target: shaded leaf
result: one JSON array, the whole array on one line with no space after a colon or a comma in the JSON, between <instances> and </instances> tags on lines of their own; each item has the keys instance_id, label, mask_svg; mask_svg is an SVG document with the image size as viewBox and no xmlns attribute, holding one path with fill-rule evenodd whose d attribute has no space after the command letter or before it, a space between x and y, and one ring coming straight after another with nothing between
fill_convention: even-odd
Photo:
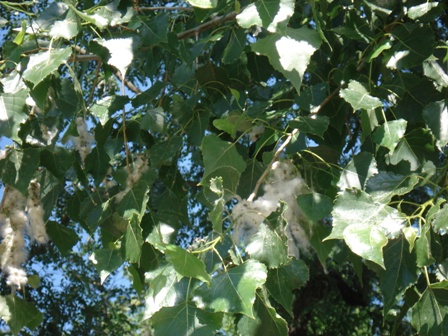
<instances>
[{"instance_id":1,"label":"shaded leaf","mask_svg":"<svg viewBox=\"0 0 448 336\"><path fill-rule=\"evenodd\" d=\"M418 178L415 174L406 176L386 171L381 171L374 176L369 178L367 182L366 188L366 192L370 194L375 201L382 203L386 203L390 201L393 196L406 194L411 191L415 187L418 182Z\"/></svg>"},{"instance_id":2,"label":"shaded leaf","mask_svg":"<svg viewBox=\"0 0 448 336\"><path fill-rule=\"evenodd\" d=\"M279 71L288 79L289 79L299 94L303 76L308 66L311 57L320 46L322 42L317 31L304 27L298 29L294 29L287 27L283 35L277 34L272 34L265 38L259 40L252 45L252 50L268 57L271 64L275 69Z\"/></svg>"},{"instance_id":3,"label":"shaded leaf","mask_svg":"<svg viewBox=\"0 0 448 336\"><path fill-rule=\"evenodd\" d=\"M428 286L419 300L412 308L412 318L411 322L412 324L420 335L435 336L444 336L448 335L448 290L446 287L446 281L445 284L445 288L436 288L436 286Z\"/></svg>"},{"instance_id":4,"label":"shaded leaf","mask_svg":"<svg viewBox=\"0 0 448 336\"><path fill-rule=\"evenodd\" d=\"M293 316L292 306L294 299L293 290L301 287L306 284L309 278L309 273L308 268L304 261L295 259L292 259L290 264L276 269L272 269L268 271L268 277L266 283L266 287L274 299L283 306L288 313Z\"/></svg>"},{"instance_id":5,"label":"shaded leaf","mask_svg":"<svg viewBox=\"0 0 448 336\"><path fill-rule=\"evenodd\" d=\"M133 213L128 223L124 237L124 244L125 256L128 261L132 263L138 263L140 260L141 252L143 243L142 230L140 226L140 221L137 213Z\"/></svg>"},{"instance_id":6,"label":"shaded leaf","mask_svg":"<svg viewBox=\"0 0 448 336\"><path fill-rule=\"evenodd\" d=\"M211 313L197 308L190 303L183 303L174 307L165 307L154 314L151 320L154 328L154 335L157 336L175 335L196 336L202 336L215 335L216 331L221 328L223 316L223 313Z\"/></svg>"},{"instance_id":7,"label":"shaded leaf","mask_svg":"<svg viewBox=\"0 0 448 336\"><path fill-rule=\"evenodd\" d=\"M203 137L203 141L201 147L204 163L204 171L203 178L200 185L208 185L211 178L219 176L223 177L223 183L225 188L234 192L238 184L240 175L245 169L246 165L233 144L223 141L214 135Z\"/></svg>"},{"instance_id":8,"label":"shaded leaf","mask_svg":"<svg viewBox=\"0 0 448 336\"><path fill-rule=\"evenodd\" d=\"M119 267L123 264L123 260L117 250L105 249L97 249L90 255L89 260L93 263L95 268L100 274L101 284L103 284L107 277Z\"/></svg>"},{"instance_id":9,"label":"shaded leaf","mask_svg":"<svg viewBox=\"0 0 448 336\"><path fill-rule=\"evenodd\" d=\"M314 222L322 219L326 217L331 213L333 206L333 202L328 196L313 192L314 193L299 194L297 198L297 202L304 215L310 220Z\"/></svg>"},{"instance_id":10,"label":"shaded leaf","mask_svg":"<svg viewBox=\"0 0 448 336\"><path fill-rule=\"evenodd\" d=\"M274 308L264 300L257 295L254 305L254 312L255 320L244 315L238 323L237 328L241 335L268 335L272 336L279 335L283 336L288 334L288 326L286 321L282 317L278 315Z\"/></svg>"},{"instance_id":11,"label":"shaded leaf","mask_svg":"<svg viewBox=\"0 0 448 336\"><path fill-rule=\"evenodd\" d=\"M385 270L380 270L378 274L380 282L381 291L384 297L384 304L383 308L384 312L384 316L386 316L396 303L397 297L403 295L407 288L417 282L419 270L416 265L416 258L415 253L410 253L409 245L406 239L402 237L392 240L389 243L384 249L384 254Z\"/></svg>"},{"instance_id":12,"label":"shaded leaf","mask_svg":"<svg viewBox=\"0 0 448 336\"><path fill-rule=\"evenodd\" d=\"M196 289L194 300L197 304L199 308L206 307L216 312L224 312L241 313L250 317L254 317L252 308L255 298L255 290L265 283L267 275L266 267L262 264L253 260L248 260L242 264L212 278L212 284L210 288L204 284Z\"/></svg>"},{"instance_id":13,"label":"shaded leaf","mask_svg":"<svg viewBox=\"0 0 448 336\"><path fill-rule=\"evenodd\" d=\"M309 134L313 134L318 136L322 138L330 123L330 119L326 116L314 115L310 117L307 116L305 117L300 116L289 122L290 128L296 128L302 133Z\"/></svg>"},{"instance_id":14,"label":"shaded leaf","mask_svg":"<svg viewBox=\"0 0 448 336\"><path fill-rule=\"evenodd\" d=\"M79 240L79 238L75 231L54 221L48 221L46 224L46 230L51 240L56 246L63 256L67 255L70 252L72 248Z\"/></svg>"},{"instance_id":15,"label":"shaded leaf","mask_svg":"<svg viewBox=\"0 0 448 336\"><path fill-rule=\"evenodd\" d=\"M147 183L153 181L143 180L143 182L141 178L123 198L120 202L117 208L117 213L124 218L128 219L132 218L133 214L136 213L139 215L139 221L143 216L146 209L146 205L149 197L148 194L149 188Z\"/></svg>"},{"instance_id":16,"label":"shaded leaf","mask_svg":"<svg viewBox=\"0 0 448 336\"><path fill-rule=\"evenodd\" d=\"M18 335L20 331L25 327L29 328L31 330L35 329L41 322L43 318L43 316L35 306L30 302L28 302L16 296L16 295L11 294L6 296L0 296L0 315L5 322L7 323L11 330L14 335Z\"/></svg>"},{"instance_id":17,"label":"shaded leaf","mask_svg":"<svg viewBox=\"0 0 448 336\"><path fill-rule=\"evenodd\" d=\"M417 239L415 243L415 248L417 256L417 266L421 267L426 266L432 265L436 261L432 255L431 250L431 231L430 226L431 225L427 224L422 227L420 234Z\"/></svg>"},{"instance_id":18,"label":"shaded leaf","mask_svg":"<svg viewBox=\"0 0 448 336\"><path fill-rule=\"evenodd\" d=\"M177 273L183 276L189 277L193 277L210 284L211 279L205 268L205 264L194 255L193 254L178 246L174 245L166 245L164 249L167 261L172 264Z\"/></svg>"}]
</instances>

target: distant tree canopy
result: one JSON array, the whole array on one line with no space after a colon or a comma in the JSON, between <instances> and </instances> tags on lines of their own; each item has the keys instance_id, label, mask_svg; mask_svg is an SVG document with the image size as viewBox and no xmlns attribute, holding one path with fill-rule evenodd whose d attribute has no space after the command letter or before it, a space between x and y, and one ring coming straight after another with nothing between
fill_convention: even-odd
<instances>
[{"instance_id":1,"label":"distant tree canopy","mask_svg":"<svg viewBox=\"0 0 448 336\"><path fill-rule=\"evenodd\" d=\"M447 172L448 116L448 13L446 1L400 0L254 0L189 0L182 2L65 0L61 1L0 1L1 48L0 113L0 174L2 193L0 212L0 258L1 280L0 312L5 333L35 335L75 334L80 335L371 335L446 335L448 331L448 239ZM111 283L116 273L125 269L129 282Z\"/></svg>"}]
</instances>

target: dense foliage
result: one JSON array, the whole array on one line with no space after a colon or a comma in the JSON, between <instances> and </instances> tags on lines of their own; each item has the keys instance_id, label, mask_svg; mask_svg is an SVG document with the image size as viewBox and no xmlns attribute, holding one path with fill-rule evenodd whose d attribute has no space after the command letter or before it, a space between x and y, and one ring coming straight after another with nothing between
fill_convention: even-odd
<instances>
[{"instance_id":1,"label":"dense foliage","mask_svg":"<svg viewBox=\"0 0 448 336\"><path fill-rule=\"evenodd\" d=\"M445 1L347 0L190 0L184 1L55 1L0 2L2 33L0 96L0 177L2 182L0 265L2 274L0 314L10 333L38 334L181 335L448 335L448 208L447 204L448 84L448 13ZM126 289L127 281L111 285L118 270L125 269L134 289Z\"/></svg>"}]
</instances>

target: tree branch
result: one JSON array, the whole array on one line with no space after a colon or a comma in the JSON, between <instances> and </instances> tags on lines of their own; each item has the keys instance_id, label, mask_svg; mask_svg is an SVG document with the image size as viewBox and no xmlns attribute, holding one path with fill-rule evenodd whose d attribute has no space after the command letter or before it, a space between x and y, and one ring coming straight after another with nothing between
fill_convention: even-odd
<instances>
[{"instance_id":1,"label":"tree branch","mask_svg":"<svg viewBox=\"0 0 448 336\"><path fill-rule=\"evenodd\" d=\"M210 29L219 24L234 20L236 17L237 13L238 12L234 11L223 16L219 16L215 17L209 21L194 28L181 33L177 34L177 39L184 39L189 37L198 35L200 33Z\"/></svg>"},{"instance_id":2,"label":"tree branch","mask_svg":"<svg viewBox=\"0 0 448 336\"><path fill-rule=\"evenodd\" d=\"M264 181L266 178L272 167L273 163L277 161L280 155L285 148L290 142L295 134L296 134L300 131L298 129L294 129L289 135L282 145L278 148L274 155L273 159L271 160L266 169L258 180L253 191L247 200L248 202L252 202L256 196L259 189L261 185Z\"/></svg>"}]
</instances>

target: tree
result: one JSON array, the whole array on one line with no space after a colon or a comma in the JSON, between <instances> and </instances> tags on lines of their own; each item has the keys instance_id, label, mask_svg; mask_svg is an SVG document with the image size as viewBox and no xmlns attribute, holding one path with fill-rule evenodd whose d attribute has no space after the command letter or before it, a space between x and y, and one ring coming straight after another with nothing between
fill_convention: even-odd
<instances>
[{"instance_id":1,"label":"tree","mask_svg":"<svg viewBox=\"0 0 448 336\"><path fill-rule=\"evenodd\" d=\"M12 333L43 333L51 326L56 332L100 333L103 327L111 334L133 334L137 329L153 335L338 335L444 335L448 333L447 150L448 137L447 12L445 1L277 0L234 1L192 0L175 2L137 1L65 1L59 2L0 2L3 33L0 96L0 134L5 145L0 154L0 174L2 183L0 264L3 278L0 314ZM68 273L73 290L54 294L45 273L33 270L36 262ZM133 291L107 286L112 274L122 267L128 271ZM56 308L61 302L75 302L74 294L95 312L71 306ZM132 318L125 317L126 306L132 307ZM79 312L71 321L66 319L70 311ZM143 322L135 323L140 314Z\"/></svg>"}]
</instances>

